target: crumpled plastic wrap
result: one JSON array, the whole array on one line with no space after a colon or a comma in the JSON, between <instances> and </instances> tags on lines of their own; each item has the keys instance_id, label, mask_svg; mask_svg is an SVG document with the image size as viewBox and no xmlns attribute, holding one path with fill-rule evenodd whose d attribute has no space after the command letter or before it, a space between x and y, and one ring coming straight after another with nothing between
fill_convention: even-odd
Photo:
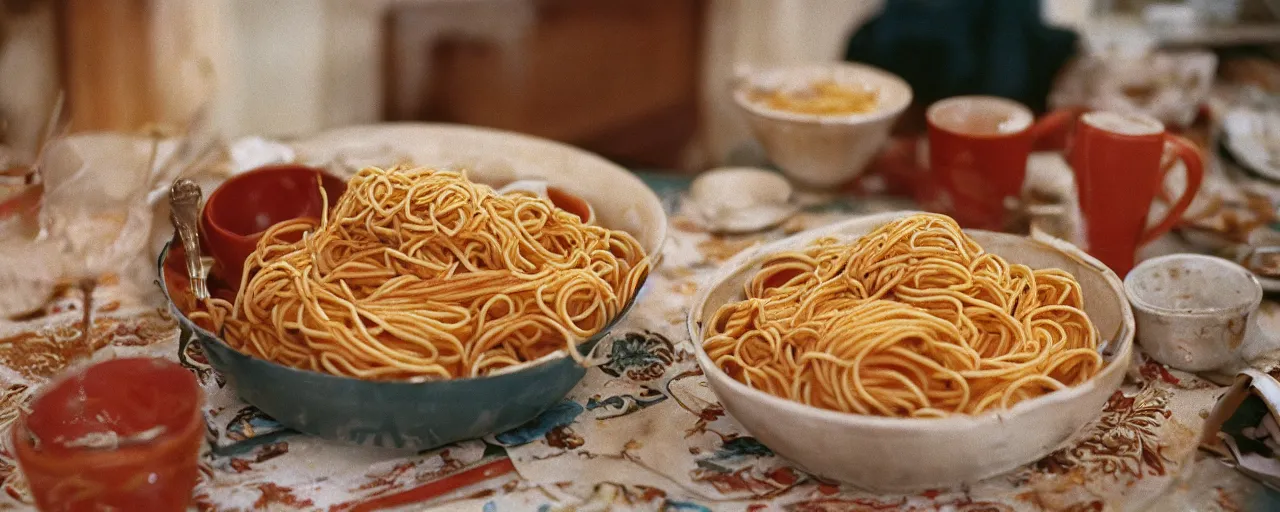
<instances>
[{"instance_id":1,"label":"crumpled plastic wrap","mask_svg":"<svg viewBox=\"0 0 1280 512\"><path fill-rule=\"evenodd\" d=\"M1200 107L1209 95L1217 65L1217 58L1213 53L1199 51L1177 52L1154 51L1137 54L1107 53L1095 53L1084 56L1064 71L1049 98L1050 108L1082 106L1095 110L1141 113L1154 117L1169 126L1182 127L1190 125L1195 119Z\"/></svg>"},{"instance_id":2,"label":"crumpled plastic wrap","mask_svg":"<svg viewBox=\"0 0 1280 512\"><path fill-rule=\"evenodd\" d=\"M178 176L192 178L204 188L206 196L229 175L268 164L293 161L296 157L288 146L258 138L246 138L227 145L215 135L201 133L187 140L172 137L161 139L142 134L84 133L63 138L51 144L42 170L40 187L28 191L21 206L12 198L0 198L0 324L13 317L33 314L49 304L58 287L85 278L99 279L110 275L141 295L159 293L151 283L155 271L151 266L163 244L173 236L168 219L167 190Z\"/></svg>"}]
</instances>

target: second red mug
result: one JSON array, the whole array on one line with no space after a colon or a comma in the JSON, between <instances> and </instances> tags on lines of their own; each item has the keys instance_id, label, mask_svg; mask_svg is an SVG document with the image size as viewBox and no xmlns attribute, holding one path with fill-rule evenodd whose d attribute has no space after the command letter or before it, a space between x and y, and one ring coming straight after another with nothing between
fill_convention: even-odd
<instances>
[{"instance_id":1,"label":"second red mug","mask_svg":"<svg viewBox=\"0 0 1280 512\"><path fill-rule=\"evenodd\" d=\"M1009 221L1008 201L1020 197L1026 174L1027 162L1033 147L1039 139L1063 130L1079 111L1071 110L1055 111L1036 121L1030 109L1014 101L990 96L961 96L940 100L927 109L930 172L935 177L944 197L941 207L954 217L962 226L982 229L1003 230Z\"/></svg>"},{"instance_id":2,"label":"second red mug","mask_svg":"<svg viewBox=\"0 0 1280 512\"><path fill-rule=\"evenodd\" d=\"M1122 277L1134 266L1137 249L1168 231L1178 222L1199 189L1203 175L1203 163L1199 149L1187 139L1168 133L1158 120L1144 115L1097 111L1083 114L1069 143L1068 162L1075 173L1088 252ZM1161 165L1166 146L1184 163L1187 175L1185 192L1172 205L1161 222L1147 229L1147 219L1150 206L1163 185L1165 173Z\"/></svg>"}]
</instances>

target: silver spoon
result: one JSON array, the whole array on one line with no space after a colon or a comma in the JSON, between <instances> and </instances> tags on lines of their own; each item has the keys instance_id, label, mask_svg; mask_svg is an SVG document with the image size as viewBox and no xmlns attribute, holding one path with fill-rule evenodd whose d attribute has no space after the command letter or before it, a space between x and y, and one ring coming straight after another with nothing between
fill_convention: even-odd
<instances>
[{"instance_id":1,"label":"silver spoon","mask_svg":"<svg viewBox=\"0 0 1280 512\"><path fill-rule=\"evenodd\" d=\"M185 261L188 277L191 284L191 290L197 300L203 300L209 298L201 254L198 227L198 221L202 199L202 190L193 180L181 178L174 181L170 189L170 219L176 230L185 252Z\"/></svg>"}]
</instances>

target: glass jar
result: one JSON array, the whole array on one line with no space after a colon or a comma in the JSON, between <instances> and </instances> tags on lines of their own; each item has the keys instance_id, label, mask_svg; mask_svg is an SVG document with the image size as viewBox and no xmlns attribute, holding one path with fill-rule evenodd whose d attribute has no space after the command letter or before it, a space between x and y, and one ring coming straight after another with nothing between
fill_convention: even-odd
<instances>
[{"instance_id":1,"label":"glass jar","mask_svg":"<svg viewBox=\"0 0 1280 512\"><path fill-rule=\"evenodd\" d=\"M198 455L207 430L202 413L202 393L193 374L173 362L152 358L122 358L94 364L47 384L13 428L14 451L39 509L46 511L116 510L181 511L189 504L197 477Z\"/></svg>"}]
</instances>

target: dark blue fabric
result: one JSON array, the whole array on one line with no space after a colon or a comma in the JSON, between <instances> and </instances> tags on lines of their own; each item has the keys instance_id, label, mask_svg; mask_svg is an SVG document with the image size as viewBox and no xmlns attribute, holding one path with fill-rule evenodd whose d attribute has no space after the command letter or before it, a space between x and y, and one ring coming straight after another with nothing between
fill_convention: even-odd
<instances>
[{"instance_id":1,"label":"dark blue fabric","mask_svg":"<svg viewBox=\"0 0 1280 512\"><path fill-rule=\"evenodd\" d=\"M1040 16L1040 2L1036 0L886 0L884 11L854 33L846 49L846 60L866 63L899 74L914 88L916 104L925 105L946 97L968 94L995 95L1019 101L1038 111L1043 111L1054 76L1075 52L1077 37L1073 32L1046 26Z\"/></svg>"}]
</instances>

